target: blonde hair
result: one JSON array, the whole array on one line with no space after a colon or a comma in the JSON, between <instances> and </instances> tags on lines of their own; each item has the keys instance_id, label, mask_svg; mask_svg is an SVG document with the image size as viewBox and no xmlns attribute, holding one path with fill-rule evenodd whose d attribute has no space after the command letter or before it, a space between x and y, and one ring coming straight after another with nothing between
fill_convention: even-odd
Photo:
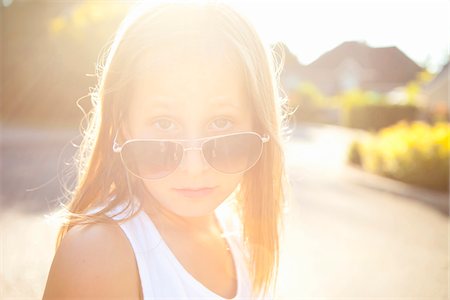
<instances>
[{"instance_id":1,"label":"blonde hair","mask_svg":"<svg viewBox=\"0 0 450 300\"><path fill-rule=\"evenodd\" d=\"M142 193L146 191L141 181L135 178L132 182L128 181L119 157L112 149L113 139L126 115L127 108L125 96L129 90L136 59L153 48L163 47L166 43L177 43L179 36L192 34L200 37L209 42L214 38L222 41L237 54L254 110L256 128L270 136L270 142L266 144L261 158L253 168L246 172L236 192L236 211L242 222L244 244L249 254L250 262L249 266L254 295L268 292L276 281L278 272L280 245L280 235L283 230L283 210L286 205L288 181L285 174L283 143L284 131L287 127L287 99L279 96L279 74L281 67L273 50L264 46L256 31L248 21L229 6L218 2L201 4L184 2L186 3L166 3L144 8L140 7L128 15L119 28L111 45L98 68L99 84L91 95L93 108L87 116L88 125L83 134L83 139L76 156L78 175L77 182L63 211L65 222L61 227L57 238L56 247L60 245L62 239L69 229L76 224L85 224L95 222L113 222L105 214L126 200L125 210L134 205L128 196L129 183ZM96 213L88 214L89 209L102 206ZM124 220L134 217L137 211Z\"/></svg>"}]
</instances>

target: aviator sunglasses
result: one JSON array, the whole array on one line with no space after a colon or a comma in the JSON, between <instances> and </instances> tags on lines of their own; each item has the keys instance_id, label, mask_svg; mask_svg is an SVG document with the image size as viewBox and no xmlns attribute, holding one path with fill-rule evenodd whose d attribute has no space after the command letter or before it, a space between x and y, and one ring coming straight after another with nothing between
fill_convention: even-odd
<instances>
[{"instance_id":1,"label":"aviator sunglasses","mask_svg":"<svg viewBox=\"0 0 450 300\"><path fill-rule=\"evenodd\" d=\"M260 158L263 150L263 144L269 141L270 137L267 135L262 136L255 132L248 131L188 140L178 139L134 139L128 140L120 146L117 142L117 132L114 140L113 147L113 151L120 154L122 162L127 170L137 177L147 180L160 179L169 175L175 171L181 162L185 151L192 150L200 150L205 161L213 168L221 173L230 174L235 174L245 172L254 166Z\"/></svg>"}]
</instances>

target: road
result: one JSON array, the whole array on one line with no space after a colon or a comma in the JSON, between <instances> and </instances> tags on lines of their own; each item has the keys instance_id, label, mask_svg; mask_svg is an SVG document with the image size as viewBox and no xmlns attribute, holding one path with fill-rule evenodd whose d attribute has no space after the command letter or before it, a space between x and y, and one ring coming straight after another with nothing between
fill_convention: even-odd
<instances>
[{"instance_id":1,"label":"road","mask_svg":"<svg viewBox=\"0 0 450 300\"><path fill-rule=\"evenodd\" d=\"M331 126L298 125L287 148L289 172L293 188L291 206L287 214L286 231L280 271L280 295L282 299L448 299L448 195L428 193L419 189L415 193L422 193L425 199L430 200L429 194L433 195L436 201L447 203L447 210L416 199L403 196L399 193L390 193L375 184L380 182L386 185L384 181L375 181L373 176L366 177L346 166L345 161L347 146L353 137L361 134ZM405 185L398 184L401 190Z\"/></svg>"},{"instance_id":2,"label":"road","mask_svg":"<svg viewBox=\"0 0 450 300\"><path fill-rule=\"evenodd\" d=\"M288 172L292 187L292 195L286 215L286 228L283 240L278 294L281 299L448 299L448 211L414 197L405 197L403 193L393 193L377 186L377 181L347 167L344 162L346 148L349 142L357 133L335 127L303 124L297 127L286 147ZM2 133L1 150L1 183L0 242L0 299L27 298L40 300L54 251L54 241L57 228L55 223L45 217L58 203L62 194L59 180L66 178L69 183L74 177L69 165L75 148L68 143L72 137L77 144L77 132L57 131L46 132L20 129L4 129ZM447 195L435 195L428 197L424 191L425 198L440 201Z\"/></svg>"}]
</instances>

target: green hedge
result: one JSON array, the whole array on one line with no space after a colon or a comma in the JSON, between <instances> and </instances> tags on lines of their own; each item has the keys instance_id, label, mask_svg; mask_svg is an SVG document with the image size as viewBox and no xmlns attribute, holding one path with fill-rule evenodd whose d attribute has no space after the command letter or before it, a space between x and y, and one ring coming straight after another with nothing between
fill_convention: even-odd
<instances>
[{"instance_id":1,"label":"green hedge","mask_svg":"<svg viewBox=\"0 0 450 300\"><path fill-rule=\"evenodd\" d=\"M371 105L353 106L349 107L344 111L343 120L344 125L348 127L362 129L370 131L377 131L381 129L395 124L400 121L413 121L417 119L419 110L415 105L392 105L382 104L378 105L374 104L370 104Z\"/></svg>"}]
</instances>

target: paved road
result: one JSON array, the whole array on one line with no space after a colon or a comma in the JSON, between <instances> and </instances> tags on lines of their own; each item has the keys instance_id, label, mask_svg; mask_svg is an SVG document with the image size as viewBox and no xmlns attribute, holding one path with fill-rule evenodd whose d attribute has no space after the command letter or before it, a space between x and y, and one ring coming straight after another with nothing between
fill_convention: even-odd
<instances>
[{"instance_id":1,"label":"paved road","mask_svg":"<svg viewBox=\"0 0 450 300\"><path fill-rule=\"evenodd\" d=\"M1 198L2 209L15 208L27 213L38 213L47 212L58 206L59 197L63 196L62 183L70 185L74 178L74 170L72 157L76 150L75 144L79 144L80 140L78 131L58 130L34 130L19 128L3 128L1 135L0 153L1 157Z\"/></svg>"},{"instance_id":2,"label":"paved road","mask_svg":"<svg viewBox=\"0 0 450 300\"><path fill-rule=\"evenodd\" d=\"M303 124L297 127L286 149L290 177L293 188L293 198L286 216L286 232L284 239L280 273L279 299L448 299L448 214L434 205L397 193L389 193L375 185L377 181L368 180L373 184L364 184L359 173L347 168L343 162L347 144L356 133L329 126L320 127ZM58 174L70 174L70 169L63 163L69 163L75 148L66 143L78 133L61 131L49 132L14 130L3 131L1 147L1 190L2 210L0 214L1 251L0 262L0 298L40 298L53 254L53 248L56 226L43 217L57 205L57 197L61 196L58 180L52 178ZM442 201L442 195L438 195L431 198Z\"/></svg>"},{"instance_id":3,"label":"paved road","mask_svg":"<svg viewBox=\"0 0 450 300\"><path fill-rule=\"evenodd\" d=\"M419 189L417 200L403 195L409 193L389 193L381 186L377 187L376 183L388 184L371 176L365 177L346 166L344 160L348 143L359 132L353 132L336 127L325 126L321 128L315 126L299 125L287 149L290 175L293 187L293 200L287 218L287 227L280 274L280 295L286 299L448 299L448 195L428 193ZM417 201L421 198L447 203L447 207L444 211L426 201ZM398 184L400 192L405 185Z\"/></svg>"}]
</instances>

